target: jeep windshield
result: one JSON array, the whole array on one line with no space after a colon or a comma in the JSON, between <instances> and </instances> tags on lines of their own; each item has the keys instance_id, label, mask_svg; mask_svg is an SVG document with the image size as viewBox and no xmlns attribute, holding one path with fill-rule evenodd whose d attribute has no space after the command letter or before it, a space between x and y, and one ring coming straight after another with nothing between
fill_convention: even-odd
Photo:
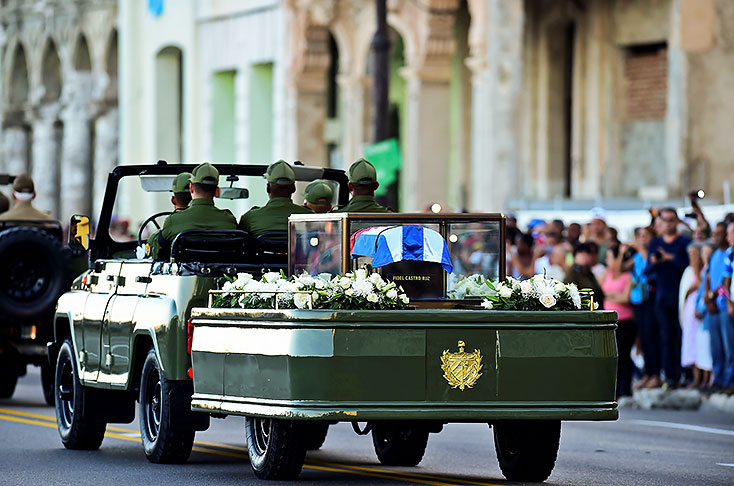
<instances>
[{"instance_id":1,"label":"jeep windshield","mask_svg":"<svg viewBox=\"0 0 734 486\"><path fill-rule=\"evenodd\" d=\"M144 166L119 166L110 173L105 196L92 249L92 260L99 258L134 258L138 234L142 224L149 218L157 214L174 211L170 190L174 177L181 172L191 172L197 164L160 164ZM267 165L240 165L214 164L220 173L219 185L222 190L221 197L215 198L216 207L231 210L237 219L253 206L261 206L267 203L266 181L263 177ZM305 166L295 166L297 182L293 201L301 204L303 191L308 183L319 178L329 181L334 190L334 204L348 200L347 179L343 171ZM156 228L151 222L139 234L145 241ZM156 219L160 226L167 215L163 214Z\"/></svg>"}]
</instances>

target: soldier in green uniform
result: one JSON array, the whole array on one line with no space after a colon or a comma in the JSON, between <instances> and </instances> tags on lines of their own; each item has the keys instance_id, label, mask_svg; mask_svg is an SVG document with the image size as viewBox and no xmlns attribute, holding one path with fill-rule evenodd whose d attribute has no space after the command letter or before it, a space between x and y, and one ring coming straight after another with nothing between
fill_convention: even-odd
<instances>
[{"instance_id":1,"label":"soldier in green uniform","mask_svg":"<svg viewBox=\"0 0 734 486\"><path fill-rule=\"evenodd\" d=\"M208 163L199 164L192 172L190 187L190 192L192 199L187 208L168 216L164 222L162 229L151 236L148 241L149 253L155 260L168 258L171 242L180 232L192 229L215 230L225 230L236 229L237 225L236 219L230 211L215 208L213 198L221 193L218 186L219 172L215 167Z\"/></svg>"},{"instance_id":2,"label":"soldier in green uniform","mask_svg":"<svg viewBox=\"0 0 734 486\"><path fill-rule=\"evenodd\" d=\"M241 217L238 227L247 232L253 238L261 234L270 232L287 231L288 216L292 214L310 214L314 213L309 208L293 203L291 197L295 190L295 171L286 161L280 160L268 166L265 176L267 183L267 190L269 197L269 202L263 207L253 207Z\"/></svg>"},{"instance_id":3,"label":"soldier in green uniform","mask_svg":"<svg viewBox=\"0 0 734 486\"><path fill-rule=\"evenodd\" d=\"M332 210L333 191L329 184L322 180L317 179L310 183L306 188L304 192L304 206L310 209L315 213L327 213Z\"/></svg>"},{"instance_id":4,"label":"soldier in green uniform","mask_svg":"<svg viewBox=\"0 0 734 486\"><path fill-rule=\"evenodd\" d=\"M348 173L348 187L352 197L348 203L344 206L335 210L339 212L357 212L388 213L394 211L379 204L375 201L374 192L379 187L374 166L365 159L359 159L350 166Z\"/></svg>"},{"instance_id":5,"label":"soldier in green uniform","mask_svg":"<svg viewBox=\"0 0 734 486\"><path fill-rule=\"evenodd\" d=\"M57 221L49 214L41 211L37 209L32 205L32 201L36 196L33 179L27 174L21 174L16 177L12 186L13 193L12 195L14 204L12 208L0 214L0 220L22 220L27 221L50 222Z\"/></svg>"},{"instance_id":6,"label":"soldier in green uniform","mask_svg":"<svg viewBox=\"0 0 734 486\"><path fill-rule=\"evenodd\" d=\"M9 199L2 193L0 193L0 214L1 214L8 210L10 205L9 203Z\"/></svg>"},{"instance_id":7,"label":"soldier in green uniform","mask_svg":"<svg viewBox=\"0 0 734 486\"><path fill-rule=\"evenodd\" d=\"M179 212L187 208L192 199L190 188L190 183L192 174L188 172L183 172L176 176L172 184L171 192L172 192L171 202L174 207L174 213Z\"/></svg>"}]
</instances>

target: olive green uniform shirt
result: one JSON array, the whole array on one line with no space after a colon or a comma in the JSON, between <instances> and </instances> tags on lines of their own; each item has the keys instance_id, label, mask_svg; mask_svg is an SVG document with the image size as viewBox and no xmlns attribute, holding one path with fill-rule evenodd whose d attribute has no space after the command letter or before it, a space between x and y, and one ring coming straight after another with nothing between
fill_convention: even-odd
<instances>
[{"instance_id":1,"label":"olive green uniform shirt","mask_svg":"<svg viewBox=\"0 0 734 486\"><path fill-rule=\"evenodd\" d=\"M16 220L39 221L45 221L52 222L56 221L52 216L37 209L31 204L31 201L16 201L15 205L10 209L0 215L0 220Z\"/></svg>"},{"instance_id":2,"label":"olive green uniform shirt","mask_svg":"<svg viewBox=\"0 0 734 486\"><path fill-rule=\"evenodd\" d=\"M366 195L358 195L352 197L346 205L340 208L333 210L333 212L360 212L383 213L392 213L392 210L377 203L375 200L374 196Z\"/></svg>"},{"instance_id":3,"label":"olive green uniform shirt","mask_svg":"<svg viewBox=\"0 0 734 486\"><path fill-rule=\"evenodd\" d=\"M238 228L248 232L251 237L255 237L263 233L281 231L287 231L288 227L288 217L292 214L313 214L313 211L304 206L294 204L289 197L273 197L264 207L254 207L241 216L239 223Z\"/></svg>"},{"instance_id":4,"label":"olive green uniform shirt","mask_svg":"<svg viewBox=\"0 0 734 486\"><path fill-rule=\"evenodd\" d=\"M169 215L164 222L162 229L152 235L148 240L150 248L150 254L154 259L158 259L159 253L165 245L166 250L170 250L170 246L175 237L182 231L195 229L208 230L230 230L237 229L237 223L233 214L228 210L216 208L212 199L204 198L192 199L187 208Z\"/></svg>"}]
</instances>

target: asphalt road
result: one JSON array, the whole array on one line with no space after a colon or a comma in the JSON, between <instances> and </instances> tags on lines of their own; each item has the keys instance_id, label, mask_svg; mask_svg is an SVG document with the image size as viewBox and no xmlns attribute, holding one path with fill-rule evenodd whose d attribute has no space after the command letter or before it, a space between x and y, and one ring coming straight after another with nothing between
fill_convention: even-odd
<instances>
[{"instance_id":1,"label":"asphalt road","mask_svg":"<svg viewBox=\"0 0 734 486\"><path fill-rule=\"evenodd\" d=\"M38 368L29 368L29 374L20 381L13 400L0 400L0 484L31 486L64 484L85 485L123 484L144 485L217 485L280 484L259 481L251 471L246 455L243 419L238 417L214 420L209 430L199 434L189 464L172 466L151 464L144 457L136 423L110 425L100 451L71 451L63 449L56 428L54 410L43 403ZM623 409L617 422L564 422L558 462L546 485L600 485L649 486L734 485L734 414L708 412L647 411ZM316 485L425 484L439 486L462 485L500 485L517 484L504 481L496 461L491 430L483 424L448 424L440 434L431 434L424 460L415 468L381 467L375 456L370 437L355 436L349 424L341 423L331 427L323 449L308 453L306 464L297 485Z\"/></svg>"}]
</instances>

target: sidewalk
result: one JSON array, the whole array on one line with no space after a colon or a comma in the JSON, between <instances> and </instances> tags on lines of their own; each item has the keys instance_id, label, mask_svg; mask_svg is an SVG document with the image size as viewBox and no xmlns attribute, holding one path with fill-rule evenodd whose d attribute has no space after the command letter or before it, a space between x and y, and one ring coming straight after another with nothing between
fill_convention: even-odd
<instances>
[{"instance_id":1,"label":"sidewalk","mask_svg":"<svg viewBox=\"0 0 734 486\"><path fill-rule=\"evenodd\" d=\"M643 389L634 391L632 397L620 397L619 402L619 408L626 407L649 410L654 409L701 410L715 410L728 412L734 414L734 395L729 396L722 393L704 394L696 390L679 389L675 390L666 390L662 388L654 388L652 389Z\"/></svg>"}]
</instances>

